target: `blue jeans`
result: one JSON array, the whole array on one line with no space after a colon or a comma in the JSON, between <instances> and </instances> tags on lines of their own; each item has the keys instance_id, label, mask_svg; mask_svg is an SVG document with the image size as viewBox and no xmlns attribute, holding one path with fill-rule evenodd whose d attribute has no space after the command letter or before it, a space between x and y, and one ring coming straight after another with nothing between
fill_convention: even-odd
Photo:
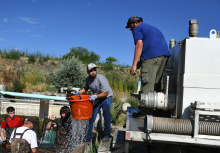
<instances>
[{"instance_id":1,"label":"blue jeans","mask_svg":"<svg viewBox=\"0 0 220 153\"><path fill-rule=\"evenodd\" d=\"M101 107L103 109L104 123L104 132L105 136L109 136L110 138L111 130L111 117L110 110L113 99L112 97L107 97L109 98L103 99L95 100L93 104L93 110L92 117L90 119L89 124L89 128L87 134L86 140L87 142L91 140L92 132L93 128L93 124L96 119L97 115L97 114Z\"/></svg>"}]
</instances>

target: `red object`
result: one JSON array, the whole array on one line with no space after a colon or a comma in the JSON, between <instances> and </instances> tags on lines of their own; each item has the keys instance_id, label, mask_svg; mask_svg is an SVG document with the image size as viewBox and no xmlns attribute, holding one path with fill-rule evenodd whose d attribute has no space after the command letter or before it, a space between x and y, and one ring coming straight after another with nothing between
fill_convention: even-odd
<instances>
[{"instance_id":1,"label":"red object","mask_svg":"<svg viewBox=\"0 0 220 153\"><path fill-rule=\"evenodd\" d=\"M10 120L8 116L6 119L8 123L8 126L11 127L18 127L23 126L23 121L20 117L16 116L15 115L14 119L11 120L11 118ZM7 127L4 119L1 124L1 128L6 129Z\"/></svg>"},{"instance_id":2,"label":"red object","mask_svg":"<svg viewBox=\"0 0 220 153\"><path fill-rule=\"evenodd\" d=\"M81 94L78 96L74 95L67 98L67 99L69 102L71 110L72 116L75 120L83 120L90 119L92 117L93 103L92 101L89 101L89 97L92 95L81 95ZM81 100L80 98L81 96Z\"/></svg>"}]
</instances>

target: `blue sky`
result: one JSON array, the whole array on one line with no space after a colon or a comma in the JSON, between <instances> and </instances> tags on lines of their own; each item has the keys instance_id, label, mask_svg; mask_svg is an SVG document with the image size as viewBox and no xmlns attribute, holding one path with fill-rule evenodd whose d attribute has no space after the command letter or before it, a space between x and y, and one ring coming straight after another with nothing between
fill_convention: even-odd
<instances>
[{"instance_id":1,"label":"blue sky","mask_svg":"<svg viewBox=\"0 0 220 153\"><path fill-rule=\"evenodd\" d=\"M125 28L127 20L131 16L138 16L143 17L144 22L151 24L161 30L164 35L168 44L171 38L180 41L188 37L188 32L189 20L194 19L199 20L199 32L198 37L209 37L209 32L212 28L220 32L219 8L220 4L220 0L138 0L52 0L0 0L0 49L4 49L8 50L12 48L16 48L21 51L28 51L28 53L35 53L38 51L46 55L56 56L60 57L71 51L69 48L81 46L86 48L90 51L93 51L101 57L101 61L105 61L107 57L111 56L117 59L119 64L128 65L132 65L134 50L134 45L131 31Z\"/></svg>"}]
</instances>

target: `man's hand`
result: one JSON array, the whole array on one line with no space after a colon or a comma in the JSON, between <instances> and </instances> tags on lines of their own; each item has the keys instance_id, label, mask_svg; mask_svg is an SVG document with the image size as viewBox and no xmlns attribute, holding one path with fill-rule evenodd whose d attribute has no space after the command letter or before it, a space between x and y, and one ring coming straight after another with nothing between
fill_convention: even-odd
<instances>
[{"instance_id":1,"label":"man's hand","mask_svg":"<svg viewBox=\"0 0 220 153\"><path fill-rule=\"evenodd\" d=\"M130 70L130 74L133 75L137 74L136 73L136 68L138 67L133 65Z\"/></svg>"},{"instance_id":2,"label":"man's hand","mask_svg":"<svg viewBox=\"0 0 220 153\"><path fill-rule=\"evenodd\" d=\"M2 143L2 147L5 149L6 149L6 145L10 143L6 140L5 139Z\"/></svg>"},{"instance_id":3,"label":"man's hand","mask_svg":"<svg viewBox=\"0 0 220 153\"><path fill-rule=\"evenodd\" d=\"M50 117L51 118L49 119L54 121L56 118L56 117L57 116L53 115Z\"/></svg>"},{"instance_id":4,"label":"man's hand","mask_svg":"<svg viewBox=\"0 0 220 153\"><path fill-rule=\"evenodd\" d=\"M97 97L96 95L93 95L89 97L90 99L90 101L94 101Z\"/></svg>"},{"instance_id":5,"label":"man's hand","mask_svg":"<svg viewBox=\"0 0 220 153\"><path fill-rule=\"evenodd\" d=\"M74 95L79 96L77 95L81 94L79 91Z\"/></svg>"}]
</instances>

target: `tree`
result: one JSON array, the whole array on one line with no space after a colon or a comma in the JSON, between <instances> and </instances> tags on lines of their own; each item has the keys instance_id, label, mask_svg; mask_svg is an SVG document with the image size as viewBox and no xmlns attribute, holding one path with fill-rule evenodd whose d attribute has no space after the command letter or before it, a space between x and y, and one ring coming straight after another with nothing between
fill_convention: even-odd
<instances>
[{"instance_id":1,"label":"tree","mask_svg":"<svg viewBox=\"0 0 220 153\"><path fill-rule=\"evenodd\" d=\"M106 62L110 62L111 63L119 61L113 57L109 56L110 57L106 58Z\"/></svg>"},{"instance_id":2,"label":"tree","mask_svg":"<svg viewBox=\"0 0 220 153\"><path fill-rule=\"evenodd\" d=\"M81 61L85 64L93 63L97 63L99 61L100 57L99 55L98 55L94 52L93 51L89 52L86 48L82 47L74 47L70 49L70 52L63 56L63 59L69 59L73 57L73 56Z\"/></svg>"},{"instance_id":3,"label":"tree","mask_svg":"<svg viewBox=\"0 0 220 153\"><path fill-rule=\"evenodd\" d=\"M59 88L62 86L69 87L67 86L78 87L83 87L84 83L85 83L85 79L87 75L85 70L84 70L82 66L82 62L77 59L74 57L70 58L72 59L67 59L63 61L59 70L55 72L50 72L48 79L50 80L50 82L58 88Z\"/></svg>"}]
</instances>

